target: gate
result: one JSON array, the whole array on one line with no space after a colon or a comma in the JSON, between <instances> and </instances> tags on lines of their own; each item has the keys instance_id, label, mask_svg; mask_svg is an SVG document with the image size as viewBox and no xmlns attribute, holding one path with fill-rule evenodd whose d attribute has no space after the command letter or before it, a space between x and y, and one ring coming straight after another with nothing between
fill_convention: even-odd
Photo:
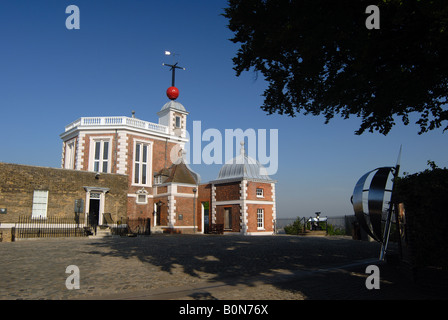
<instances>
[{"instance_id":1,"label":"gate","mask_svg":"<svg viewBox=\"0 0 448 320\"><path fill-rule=\"evenodd\" d=\"M151 218L122 218L117 223L116 227L112 229L113 234L124 236L150 235L151 233Z\"/></svg>"}]
</instances>

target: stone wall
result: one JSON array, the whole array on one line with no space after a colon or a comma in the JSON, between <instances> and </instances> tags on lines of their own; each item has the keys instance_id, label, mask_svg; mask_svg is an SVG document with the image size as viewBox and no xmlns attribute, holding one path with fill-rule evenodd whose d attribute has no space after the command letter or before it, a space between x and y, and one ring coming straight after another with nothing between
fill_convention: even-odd
<instances>
[{"instance_id":1,"label":"stone wall","mask_svg":"<svg viewBox=\"0 0 448 320\"><path fill-rule=\"evenodd\" d=\"M102 174L98 176L93 172L42 167L14 164L0 163L0 208L6 208L7 214L0 214L0 228L6 224L16 223L21 215L23 215L31 217L33 202L33 195L35 190L44 190L48 191L47 217L74 217L74 203L76 199L83 199L85 204L86 198L86 191L83 187L98 187L111 189L105 194L105 202L104 213L110 213L114 219L127 216L127 206L128 178L126 175L112 174Z\"/></svg>"}]
</instances>

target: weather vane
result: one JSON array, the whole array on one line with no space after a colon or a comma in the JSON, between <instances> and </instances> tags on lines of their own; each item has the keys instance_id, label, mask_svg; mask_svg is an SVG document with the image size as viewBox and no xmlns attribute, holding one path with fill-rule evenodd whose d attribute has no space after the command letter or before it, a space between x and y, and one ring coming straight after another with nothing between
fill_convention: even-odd
<instances>
[{"instance_id":1,"label":"weather vane","mask_svg":"<svg viewBox=\"0 0 448 320\"><path fill-rule=\"evenodd\" d=\"M175 71L176 69L180 69L185 70L185 68L178 66L178 62L171 64L167 64L163 63L162 65L170 67L170 71L172 72L172 81L171 86L174 87L175 87ZM175 54L176 53L172 53L169 51L165 51L165 55L173 55L174 58Z\"/></svg>"}]
</instances>

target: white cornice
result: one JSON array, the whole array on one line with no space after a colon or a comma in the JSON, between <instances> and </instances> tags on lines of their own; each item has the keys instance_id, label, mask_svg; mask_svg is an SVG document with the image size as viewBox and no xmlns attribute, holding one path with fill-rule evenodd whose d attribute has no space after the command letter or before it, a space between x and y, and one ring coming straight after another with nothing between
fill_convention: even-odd
<instances>
[{"instance_id":1,"label":"white cornice","mask_svg":"<svg viewBox=\"0 0 448 320\"><path fill-rule=\"evenodd\" d=\"M115 130L118 130L119 133L137 133L151 139L155 140L166 141L168 138L168 142L179 143L184 143L188 142L188 139L173 135L165 134L158 134L153 132L131 128L115 127L117 128L92 127L84 128L76 127L67 132L60 134L60 138L65 141L68 138L72 139L72 138L78 136L76 135L80 133L87 134L99 134L97 133L106 134L115 134Z\"/></svg>"},{"instance_id":2,"label":"white cornice","mask_svg":"<svg viewBox=\"0 0 448 320\"><path fill-rule=\"evenodd\" d=\"M83 117L73 122L65 127L65 132L60 135L61 139L65 140L69 137L75 136L77 132L85 132L90 131L95 132L100 131L105 132L110 130L112 134L117 130L125 130L131 132L136 132L157 138L169 139L175 142L187 142L188 139L176 136L169 133L168 127L162 125L149 122L133 118L123 117Z\"/></svg>"}]
</instances>

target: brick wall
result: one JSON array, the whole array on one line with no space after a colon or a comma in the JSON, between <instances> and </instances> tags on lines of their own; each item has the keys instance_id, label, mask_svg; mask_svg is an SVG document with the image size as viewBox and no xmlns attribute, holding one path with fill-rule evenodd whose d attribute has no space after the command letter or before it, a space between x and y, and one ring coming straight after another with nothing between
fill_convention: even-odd
<instances>
[{"instance_id":1,"label":"brick wall","mask_svg":"<svg viewBox=\"0 0 448 320\"><path fill-rule=\"evenodd\" d=\"M133 219L140 218L149 218L152 220L154 215L153 214L154 210L153 199L151 198L147 198L147 203L138 203L137 201L137 197L135 196L129 196L127 199L127 210L129 218Z\"/></svg>"},{"instance_id":2,"label":"brick wall","mask_svg":"<svg viewBox=\"0 0 448 320\"><path fill-rule=\"evenodd\" d=\"M194 224L193 217L194 203L194 199L190 198L176 197L176 221L175 226L193 226ZM197 214L196 217L196 226L198 226L199 220ZM182 220L179 219L179 215L182 215Z\"/></svg>"},{"instance_id":3,"label":"brick wall","mask_svg":"<svg viewBox=\"0 0 448 320\"><path fill-rule=\"evenodd\" d=\"M247 187L247 199L250 200L258 200L273 201L272 196L272 188L271 183L264 183L252 181L249 181ZM263 197L257 197L256 192L257 187L263 189Z\"/></svg>"},{"instance_id":4,"label":"brick wall","mask_svg":"<svg viewBox=\"0 0 448 320\"><path fill-rule=\"evenodd\" d=\"M127 174L129 174L129 184L132 184L134 153L134 140L151 142L153 147L153 152L152 173L159 171L166 165L168 168L172 163L170 157L170 153L173 147L178 144L171 142L165 143L165 141L156 140L143 136L130 134L126 134L127 148L126 150L122 150L122 146L118 146L119 135L125 134L121 131L116 134L114 133L108 133L88 134L84 135L80 142L80 147L84 147L82 162L83 164L80 170L89 170L89 160L91 148L90 144L91 140L102 137L110 139L110 143L109 147L111 151L111 158L109 162L111 167L111 172L114 173L117 171L117 165L119 161L118 153L123 152L127 155L127 161L126 166L127 170ZM63 149L62 166L64 166L65 160L64 162L65 149ZM165 148L167 152L166 161L165 163ZM80 152L78 149L76 152Z\"/></svg>"},{"instance_id":5,"label":"brick wall","mask_svg":"<svg viewBox=\"0 0 448 320\"><path fill-rule=\"evenodd\" d=\"M168 192L167 190L167 186L159 186L161 187L157 187L157 191L156 194L164 194Z\"/></svg>"},{"instance_id":6,"label":"brick wall","mask_svg":"<svg viewBox=\"0 0 448 320\"><path fill-rule=\"evenodd\" d=\"M190 194L193 195L193 190L194 188L198 189L197 188L196 186L179 186L181 185L177 186L177 192L180 193Z\"/></svg>"},{"instance_id":7,"label":"brick wall","mask_svg":"<svg viewBox=\"0 0 448 320\"><path fill-rule=\"evenodd\" d=\"M75 199L82 199L86 202L86 195L85 186L110 188L109 192L105 194L105 205L104 212L111 213L113 217L125 217L127 214L126 201L128 188L126 175L110 174L101 174L98 179L95 178L96 174L91 172L51 168L21 165L17 164L0 163L0 208L7 208L7 214L0 214L0 223L13 223L17 222L20 215L24 215L31 216L34 190L49 190L48 199L47 216L68 217L74 216L74 203Z\"/></svg>"},{"instance_id":8,"label":"brick wall","mask_svg":"<svg viewBox=\"0 0 448 320\"><path fill-rule=\"evenodd\" d=\"M168 168L172 163L170 157L171 150L176 144L171 142L165 143L165 141L154 140L148 137L137 135L127 134L128 141L127 158L127 166L129 189L129 194L135 194L143 188L149 195L153 194L153 188L145 186L133 185L134 173L134 149L135 141L142 142L146 141L152 144L152 161L151 174L147 178L152 183L154 174L164 168L165 164ZM147 204L141 204L136 202L136 197L129 197L127 210L130 217L134 218L141 217L153 219L154 201L150 198L148 199ZM165 160L165 151L167 152L166 161Z\"/></svg>"},{"instance_id":9,"label":"brick wall","mask_svg":"<svg viewBox=\"0 0 448 320\"><path fill-rule=\"evenodd\" d=\"M240 198L240 181L236 182L220 184L215 185L216 187L216 201L220 201L239 200Z\"/></svg>"},{"instance_id":10,"label":"brick wall","mask_svg":"<svg viewBox=\"0 0 448 320\"><path fill-rule=\"evenodd\" d=\"M89 155L91 147L91 139L96 139L102 137L109 139L109 148L111 156L109 163L109 172L115 172L116 169L113 166L117 159L116 158L115 151L117 147L115 134L109 133L97 134L94 135L90 134L86 134L82 143L84 147L83 162L83 166L80 170L89 170Z\"/></svg>"},{"instance_id":11,"label":"brick wall","mask_svg":"<svg viewBox=\"0 0 448 320\"><path fill-rule=\"evenodd\" d=\"M198 186L198 202L206 202L206 201L210 202L211 200L211 184L203 184Z\"/></svg>"},{"instance_id":12,"label":"brick wall","mask_svg":"<svg viewBox=\"0 0 448 320\"><path fill-rule=\"evenodd\" d=\"M247 232L273 231L273 225L272 221L273 217L273 205L253 204L247 204L248 210L247 209L248 217L248 227ZM263 209L264 211L264 230L258 230L257 227L257 209Z\"/></svg>"}]
</instances>

